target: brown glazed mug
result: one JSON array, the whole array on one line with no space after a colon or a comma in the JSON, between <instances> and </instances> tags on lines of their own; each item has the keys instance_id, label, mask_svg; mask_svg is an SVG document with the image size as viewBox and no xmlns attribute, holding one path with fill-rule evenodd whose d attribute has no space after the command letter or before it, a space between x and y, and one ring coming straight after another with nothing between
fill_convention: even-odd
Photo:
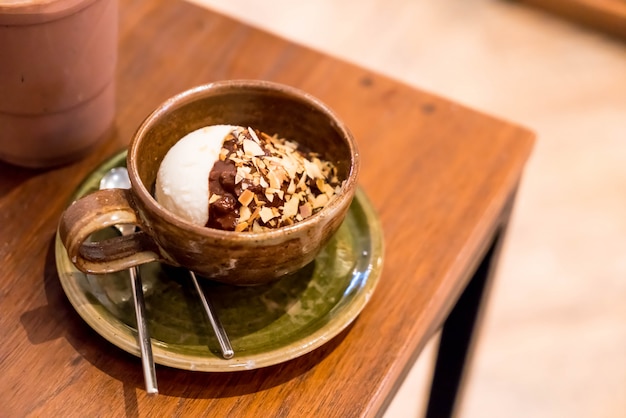
<instances>
[{"instance_id":1,"label":"brown glazed mug","mask_svg":"<svg viewBox=\"0 0 626 418\"><path fill-rule=\"evenodd\" d=\"M123 270L136 265L154 261L187 268L205 277L221 282L238 285L263 284L297 270L311 262L340 226L348 210L356 190L360 159L354 138L341 120L325 105L309 94L288 86L265 81L233 80L213 83L192 88L167 100L145 119L131 140L126 162L132 186L129 190L115 189L97 191L78 200L68 207L60 221L60 236L72 262L83 272L97 274ZM194 225L168 211L156 201L152 194L160 164L169 149L186 134L202 127L217 124L248 126L298 142L307 149L317 152L337 166L339 179L345 181L340 191L320 212L300 222L273 230L260 232L232 232ZM100 229L122 223L137 224L139 233L90 243L89 236Z\"/></svg>"}]
</instances>

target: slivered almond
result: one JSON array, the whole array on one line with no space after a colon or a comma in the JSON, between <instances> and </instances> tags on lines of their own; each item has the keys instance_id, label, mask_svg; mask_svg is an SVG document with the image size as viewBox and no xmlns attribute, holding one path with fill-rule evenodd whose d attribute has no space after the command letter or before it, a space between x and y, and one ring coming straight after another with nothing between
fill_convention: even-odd
<instances>
[{"instance_id":1,"label":"slivered almond","mask_svg":"<svg viewBox=\"0 0 626 418\"><path fill-rule=\"evenodd\" d=\"M299 199L297 197L293 196L284 204L283 213L283 218L290 218L295 216L298 212Z\"/></svg>"},{"instance_id":2,"label":"slivered almond","mask_svg":"<svg viewBox=\"0 0 626 418\"><path fill-rule=\"evenodd\" d=\"M317 178L315 181L315 183L318 189L322 192L324 192L324 188L326 183L325 182L323 178Z\"/></svg>"},{"instance_id":3,"label":"slivered almond","mask_svg":"<svg viewBox=\"0 0 626 418\"><path fill-rule=\"evenodd\" d=\"M299 190L306 190L306 185L307 175L305 171L296 186L296 189Z\"/></svg>"},{"instance_id":4,"label":"slivered almond","mask_svg":"<svg viewBox=\"0 0 626 418\"><path fill-rule=\"evenodd\" d=\"M267 175L270 187L274 189L280 189L281 183L282 183L278 176L275 172L274 170L269 170Z\"/></svg>"},{"instance_id":5,"label":"slivered almond","mask_svg":"<svg viewBox=\"0 0 626 418\"><path fill-rule=\"evenodd\" d=\"M262 226L261 227L257 221L254 221L252 225L252 232L261 232L265 229Z\"/></svg>"},{"instance_id":6,"label":"slivered almond","mask_svg":"<svg viewBox=\"0 0 626 418\"><path fill-rule=\"evenodd\" d=\"M265 153L259 144L258 144L252 140L248 139L244 139L243 143L243 147L244 151L247 156L258 156L265 155Z\"/></svg>"},{"instance_id":7,"label":"slivered almond","mask_svg":"<svg viewBox=\"0 0 626 418\"><path fill-rule=\"evenodd\" d=\"M238 223L235 227L235 232L241 232L245 231L248 227L249 226L247 222L244 222L246 221Z\"/></svg>"},{"instance_id":8,"label":"slivered almond","mask_svg":"<svg viewBox=\"0 0 626 418\"><path fill-rule=\"evenodd\" d=\"M295 150L298 148L298 144L296 142L285 140L284 142L284 146L290 149Z\"/></svg>"},{"instance_id":9,"label":"slivered almond","mask_svg":"<svg viewBox=\"0 0 626 418\"><path fill-rule=\"evenodd\" d=\"M259 214L261 219L264 223L266 223L271 219L272 219L277 216L273 213L273 212L271 208L266 206L261 209Z\"/></svg>"},{"instance_id":10,"label":"slivered almond","mask_svg":"<svg viewBox=\"0 0 626 418\"><path fill-rule=\"evenodd\" d=\"M248 127L248 132L254 141L258 144L260 144L260 141L256 133L252 128Z\"/></svg>"},{"instance_id":11,"label":"slivered almond","mask_svg":"<svg viewBox=\"0 0 626 418\"><path fill-rule=\"evenodd\" d=\"M255 195L251 190L247 189L245 189L241 194L238 199L238 200L242 205L247 207L252 201L255 197Z\"/></svg>"},{"instance_id":12,"label":"slivered almond","mask_svg":"<svg viewBox=\"0 0 626 418\"><path fill-rule=\"evenodd\" d=\"M243 206L240 208L239 215L240 213L238 220L239 223L244 222L249 220L252 214L252 213L248 206Z\"/></svg>"},{"instance_id":13,"label":"slivered almond","mask_svg":"<svg viewBox=\"0 0 626 418\"><path fill-rule=\"evenodd\" d=\"M314 178L323 178L323 175L318 165L305 159L303 159L303 163L305 168L305 171L309 177Z\"/></svg>"},{"instance_id":14,"label":"slivered almond","mask_svg":"<svg viewBox=\"0 0 626 418\"><path fill-rule=\"evenodd\" d=\"M308 202L307 202L302 205L301 205L299 209L299 213L302 217L304 220L312 215L312 207L310 203Z\"/></svg>"},{"instance_id":15,"label":"slivered almond","mask_svg":"<svg viewBox=\"0 0 626 418\"><path fill-rule=\"evenodd\" d=\"M335 194L335 189L330 185L326 183L321 191L325 194L330 198L331 197Z\"/></svg>"},{"instance_id":16,"label":"slivered almond","mask_svg":"<svg viewBox=\"0 0 626 418\"><path fill-rule=\"evenodd\" d=\"M243 165L244 161L240 158L238 158L234 155L232 154L227 158L230 160L234 162L237 166Z\"/></svg>"},{"instance_id":17,"label":"slivered almond","mask_svg":"<svg viewBox=\"0 0 626 418\"><path fill-rule=\"evenodd\" d=\"M325 206L328 201L328 196L327 196L324 194L319 194L315 199L313 203L313 207L314 209L319 208Z\"/></svg>"},{"instance_id":18,"label":"slivered almond","mask_svg":"<svg viewBox=\"0 0 626 418\"><path fill-rule=\"evenodd\" d=\"M252 213L249 220L249 223L259 218L259 214L260 214L261 207L257 207Z\"/></svg>"},{"instance_id":19,"label":"slivered almond","mask_svg":"<svg viewBox=\"0 0 626 418\"><path fill-rule=\"evenodd\" d=\"M298 171L297 163L296 165L292 160L288 158L284 158L282 162L282 166L290 178L294 178Z\"/></svg>"}]
</instances>

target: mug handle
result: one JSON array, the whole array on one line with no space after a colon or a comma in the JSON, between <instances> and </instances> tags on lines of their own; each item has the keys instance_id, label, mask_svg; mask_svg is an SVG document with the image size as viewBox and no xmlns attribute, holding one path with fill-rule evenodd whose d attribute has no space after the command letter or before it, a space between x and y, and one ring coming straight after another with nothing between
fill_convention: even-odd
<instances>
[{"instance_id":1,"label":"mug handle","mask_svg":"<svg viewBox=\"0 0 626 418\"><path fill-rule=\"evenodd\" d=\"M61 216L59 227L59 235L73 264L81 271L85 273L98 274L108 273L127 269L142 264L154 261L163 261L159 247L146 232L139 231L129 235L115 237L93 242L88 241L90 235L102 229L119 224L132 224L141 226L140 218L134 202L132 192L127 189L103 189L84 196L72 203Z\"/></svg>"}]
</instances>

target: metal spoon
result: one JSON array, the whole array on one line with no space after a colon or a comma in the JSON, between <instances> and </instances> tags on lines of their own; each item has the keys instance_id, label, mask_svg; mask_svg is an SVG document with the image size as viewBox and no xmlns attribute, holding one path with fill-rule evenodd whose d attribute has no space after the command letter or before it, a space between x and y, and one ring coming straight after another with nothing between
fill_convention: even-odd
<instances>
[{"instance_id":1,"label":"metal spoon","mask_svg":"<svg viewBox=\"0 0 626 418\"><path fill-rule=\"evenodd\" d=\"M147 394L157 394L158 390L156 377L156 373L149 332L147 327L145 302L144 300L143 289L137 266L129 269L135 309L138 332L143 371L146 389ZM122 188L127 189L131 187L130 182L126 168L122 167L116 167L106 173L100 182L100 189ZM135 233L135 225L127 224L114 225L122 235L129 235Z\"/></svg>"},{"instance_id":2,"label":"metal spoon","mask_svg":"<svg viewBox=\"0 0 626 418\"><path fill-rule=\"evenodd\" d=\"M189 271L193 283L200 297L203 306L218 340L222 352L222 356L226 359L230 359L235 355L229 339L217 315L213 312L214 310L210 301L204 294L193 271Z\"/></svg>"},{"instance_id":3,"label":"metal spoon","mask_svg":"<svg viewBox=\"0 0 626 418\"><path fill-rule=\"evenodd\" d=\"M203 292L193 271L189 271L192 282L201 300L204 309L219 343L222 355L226 359L231 359L234 355L234 351L226 332L218 317L214 312L214 309L210 301ZM110 188L114 187L123 188L130 188L130 182L126 168L121 167L112 169L101 179L100 188ZM115 225L122 234L133 233L135 227L132 225ZM135 278L133 284L136 280L138 288L141 289L140 278L135 273ZM153 376L154 386L156 390L156 378ZM143 293L140 292L141 301L143 302ZM150 349L150 361L152 358L152 354ZM138 306L137 298L134 305ZM147 336L147 329L145 329L145 336ZM140 323L139 316L136 322ZM146 312L144 307L141 312ZM149 337L146 337L148 342L149 347ZM131 271L131 279L134 273ZM134 287L132 292L136 293ZM142 341L141 335L140 331L140 341ZM142 359L144 358L142 348ZM144 319L141 323L145 323Z\"/></svg>"}]
</instances>

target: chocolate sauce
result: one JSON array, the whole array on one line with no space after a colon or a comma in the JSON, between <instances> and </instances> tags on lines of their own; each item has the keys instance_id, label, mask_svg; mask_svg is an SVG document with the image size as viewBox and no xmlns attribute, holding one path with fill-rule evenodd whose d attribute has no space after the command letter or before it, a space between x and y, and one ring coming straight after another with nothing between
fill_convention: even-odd
<instances>
[{"instance_id":1,"label":"chocolate sauce","mask_svg":"<svg viewBox=\"0 0 626 418\"><path fill-rule=\"evenodd\" d=\"M205 226L230 231L235 230L239 216L239 209L241 205L238 200L244 188L249 190L255 194L258 201L263 201L265 206L272 207L279 207L283 205L284 201L277 197L270 202L265 196L264 192L265 190L262 186L254 184L244 179L236 185L235 177L237 170L234 162L228 159L216 161L209 175L209 188L212 194L216 194L220 196L218 200L209 204L209 218ZM236 146L234 140L228 140L224 142L223 147L232 153ZM253 201L248 207L254 211L258 205ZM261 144L267 155L270 155L266 148Z\"/></svg>"},{"instance_id":2,"label":"chocolate sauce","mask_svg":"<svg viewBox=\"0 0 626 418\"><path fill-rule=\"evenodd\" d=\"M237 207L237 200L238 194L236 189L240 188L235 185L236 166L230 159L225 161L217 161L214 165L209 176L209 190L220 196L219 200L209 204L209 218L206 226L218 229L229 230L234 230L237 223L237 219L239 215L239 211Z\"/></svg>"}]
</instances>

